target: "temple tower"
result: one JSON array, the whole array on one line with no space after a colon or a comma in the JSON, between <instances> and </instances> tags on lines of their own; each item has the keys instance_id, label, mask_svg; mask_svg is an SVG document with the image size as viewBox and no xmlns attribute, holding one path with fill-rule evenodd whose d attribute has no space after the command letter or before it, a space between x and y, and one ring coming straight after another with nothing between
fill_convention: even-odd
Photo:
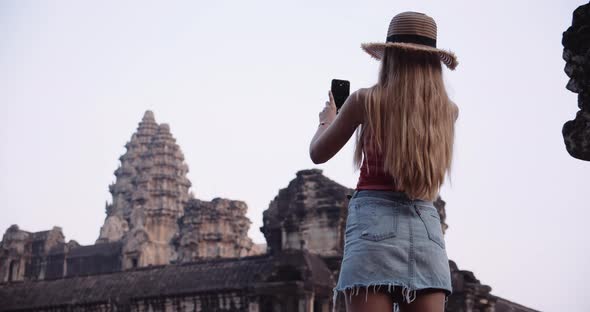
<instances>
[{"instance_id":1,"label":"temple tower","mask_svg":"<svg viewBox=\"0 0 590 312\"><path fill-rule=\"evenodd\" d=\"M184 162L184 157L167 124L157 124L151 111L147 111L131 139L125 146L128 151L120 157L121 165L115 172L116 180L109 188L112 198L112 203L106 205L107 216L101 229L97 243L123 241L123 268L161 264L167 264L176 259L176 253L171 243L175 235L179 232L177 220L184 214L184 207L191 196L188 191L191 185L187 177L188 167Z\"/></svg>"}]
</instances>

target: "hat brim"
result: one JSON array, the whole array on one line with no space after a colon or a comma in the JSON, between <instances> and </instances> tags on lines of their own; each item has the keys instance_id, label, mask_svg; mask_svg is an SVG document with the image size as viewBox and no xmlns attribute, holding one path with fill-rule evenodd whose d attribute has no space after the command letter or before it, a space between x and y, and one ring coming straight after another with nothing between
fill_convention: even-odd
<instances>
[{"instance_id":1,"label":"hat brim","mask_svg":"<svg viewBox=\"0 0 590 312\"><path fill-rule=\"evenodd\" d=\"M435 48L431 47L425 45L401 42L386 42L388 43L379 42L377 43L373 42L371 43L362 43L361 48L375 59L380 60L382 59L384 51L386 47L393 47L407 50L416 51L420 51L432 53L438 55L443 63L451 70L454 70L458 64L457 57L453 52L445 50Z\"/></svg>"}]
</instances>

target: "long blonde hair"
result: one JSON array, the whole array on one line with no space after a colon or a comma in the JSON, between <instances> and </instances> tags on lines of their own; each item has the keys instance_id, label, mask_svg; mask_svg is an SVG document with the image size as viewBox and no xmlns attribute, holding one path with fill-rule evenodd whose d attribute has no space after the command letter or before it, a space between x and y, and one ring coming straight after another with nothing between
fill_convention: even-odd
<instances>
[{"instance_id":1,"label":"long blonde hair","mask_svg":"<svg viewBox=\"0 0 590 312\"><path fill-rule=\"evenodd\" d=\"M365 120L357 132L354 164L357 169L361 167L365 138L370 138L371 148L383 157L383 170L393 176L396 189L405 192L411 199L435 200L446 174L450 172L454 139L454 126L458 113L458 108L448 97L443 81L440 57L436 52L420 52L399 48L387 47L381 62L378 83L366 91L364 99Z\"/></svg>"}]
</instances>

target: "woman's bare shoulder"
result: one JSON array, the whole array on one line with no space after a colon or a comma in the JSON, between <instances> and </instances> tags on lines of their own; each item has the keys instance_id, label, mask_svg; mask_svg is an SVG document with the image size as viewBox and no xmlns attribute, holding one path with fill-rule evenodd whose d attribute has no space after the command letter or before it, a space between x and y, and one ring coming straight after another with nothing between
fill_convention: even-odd
<instances>
[{"instance_id":1,"label":"woman's bare shoulder","mask_svg":"<svg viewBox=\"0 0 590 312\"><path fill-rule=\"evenodd\" d=\"M364 97L368 94L371 89L372 88L359 88L358 90L354 92L360 99L364 99Z\"/></svg>"},{"instance_id":2,"label":"woman's bare shoulder","mask_svg":"<svg viewBox=\"0 0 590 312\"><path fill-rule=\"evenodd\" d=\"M369 94L371 90L371 88L360 88L351 94L351 96L354 97L355 106L355 110L358 115L359 115L361 119L361 124L364 119L365 108L364 110L365 101L366 97L370 95Z\"/></svg>"}]
</instances>

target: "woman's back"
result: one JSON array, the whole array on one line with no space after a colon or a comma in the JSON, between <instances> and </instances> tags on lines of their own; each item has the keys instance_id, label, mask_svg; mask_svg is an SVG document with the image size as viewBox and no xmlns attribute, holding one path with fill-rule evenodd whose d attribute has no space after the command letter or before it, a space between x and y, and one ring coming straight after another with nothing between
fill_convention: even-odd
<instances>
[{"instance_id":1,"label":"woman's back","mask_svg":"<svg viewBox=\"0 0 590 312\"><path fill-rule=\"evenodd\" d=\"M360 170L359 177L356 188L358 190L393 190L397 191L395 184L394 177L390 174L384 171L383 168L384 162L383 155L370 146L372 145L367 135L364 139L364 145L368 147L364 149L363 161Z\"/></svg>"},{"instance_id":2,"label":"woman's back","mask_svg":"<svg viewBox=\"0 0 590 312\"><path fill-rule=\"evenodd\" d=\"M454 132L454 124L458 110L455 104L448 98L442 77L442 69L439 55L425 52L419 53L402 49L384 48L383 59L378 83L371 88L363 89L361 102L363 107L363 121L358 133L354 160L357 167L361 169L358 188L363 189L385 189L403 191L411 198L429 200L433 200L436 196L447 172L451 166Z\"/></svg>"}]
</instances>

